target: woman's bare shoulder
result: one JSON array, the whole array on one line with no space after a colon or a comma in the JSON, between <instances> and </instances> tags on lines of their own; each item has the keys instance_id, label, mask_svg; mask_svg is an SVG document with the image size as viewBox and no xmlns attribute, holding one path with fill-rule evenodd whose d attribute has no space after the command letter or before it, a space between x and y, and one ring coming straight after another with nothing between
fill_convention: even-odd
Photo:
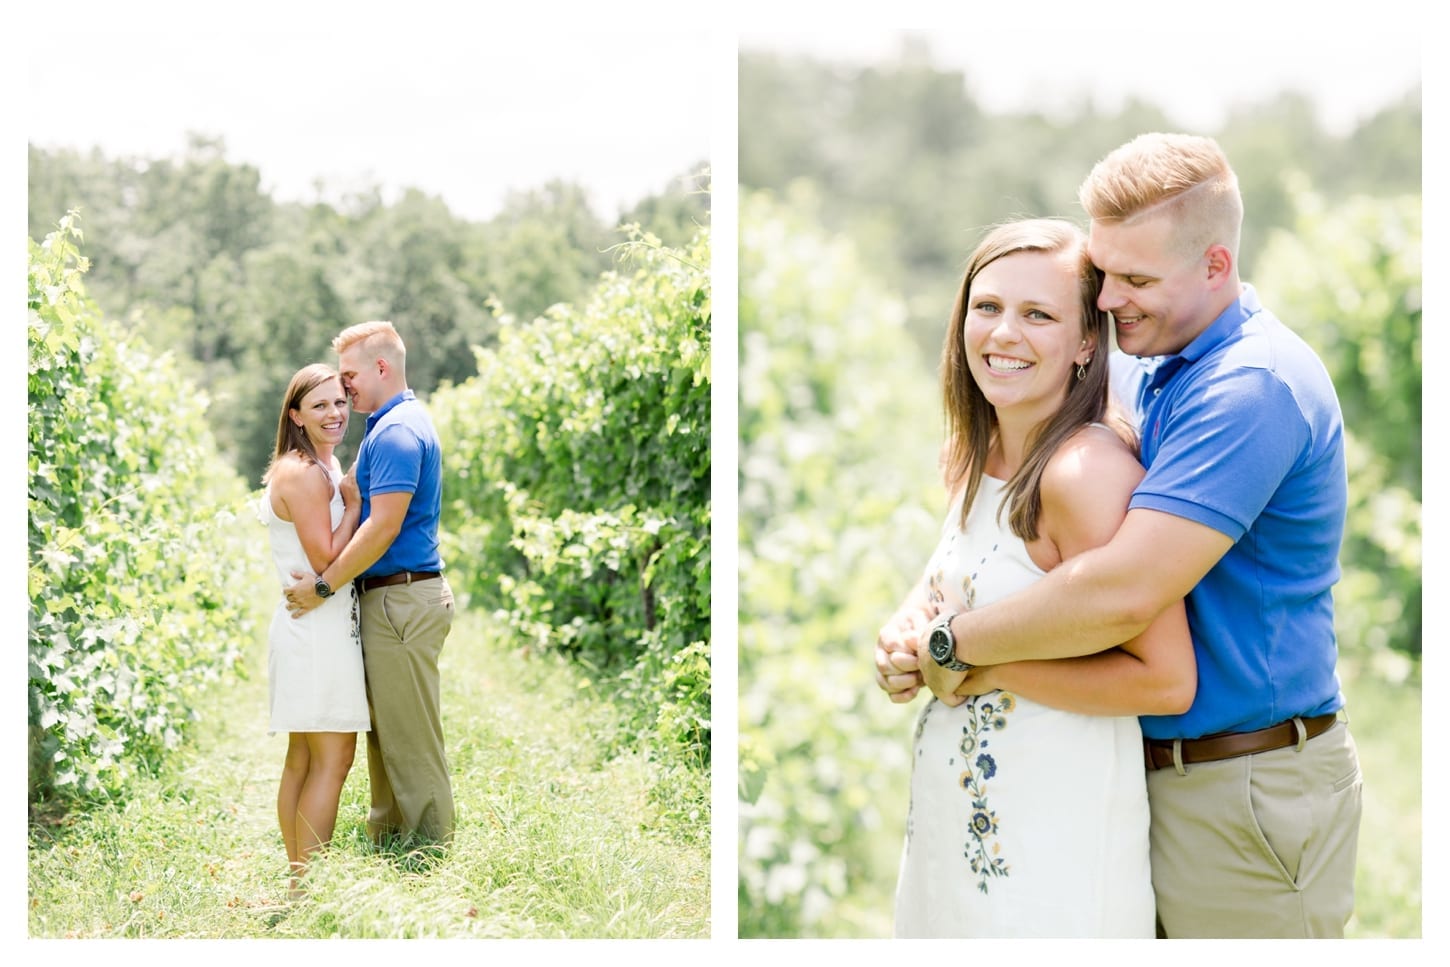
<instances>
[{"instance_id":1,"label":"woman's bare shoulder","mask_svg":"<svg viewBox=\"0 0 1450 967\"><path fill-rule=\"evenodd\" d=\"M1044 468L1041 491L1044 524L1051 538L1069 556L1086 546L1097 546L1111 537L1126 514L1129 498L1145 473L1132 449L1113 430L1099 426L1085 426L1063 443Z\"/></svg>"},{"instance_id":2,"label":"woman's bare shoulder","mask_svg":"<svg viewBox=\"0 0 1450 967\"><path fill-rule=\"evenodd\" d=\"M1126 481L1128 492L1137 484L1144 472L1135 452L1115 431L1098 423L1082 427L1059 446L1044 468L1043 486L1066 490L1068 494L1080 488L1094 489L1101 484L1120 486Z\"/></svg>"},{"instance_id":3,"label":"woman's bare shoulder","mask_svg":"<svg viewBox=\"0 0 1450 967\"><path fill-rule=\"evenodd\" d=\"M273 488L287 494L295 493L300 494L314 491L325 492L329 490L326 476L318 473L319 465L313 461L293 451L280 456L273 466L270 479Z\"/></svg>"}]
</instances>

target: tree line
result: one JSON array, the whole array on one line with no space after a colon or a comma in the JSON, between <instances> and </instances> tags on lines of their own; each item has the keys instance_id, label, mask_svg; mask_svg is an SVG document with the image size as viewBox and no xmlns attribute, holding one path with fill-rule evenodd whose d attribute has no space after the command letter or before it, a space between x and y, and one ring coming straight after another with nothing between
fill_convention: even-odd
<instances>
[{"instance_id":1,"label":"tree line","mask_svg":"<svg viewBox=\"0 0 1450 967\"><path fill-rule=\"evenodd\" d=\"M1071 113L989 112L977 101L962 70L936 67L917 43L908 41L894 61L862 67L800 56L745 50L739 57L739 177L742 190L764 189L782 195L797 181L810 182L829 203L819 210L822 227L851 238L877 277L905 295L910 329L925 358L934 363L939 347L939 327L949 309L962 264L985 228L1005 219L1027 216L1059 216L1084 221L1075 190L1097 159L1138 133L1184 128L1156 104L1135 98L1110 111L1085 100ZM1274 230L1291 227L1296 213L1289 176L1297 172L1323 197L1420 195L1422 96L1418 87L1340 136L1325 131L1308 96L1291 91L1231 107L1218 130L1192 132L1215 136L1236 166L1247 212L1240 259L1243 277L1252 279L1258 258Z\"/></svg>"},{"instance_id":2,"label":"tree line","mask_svg":"<svg viewBox=\"0 0 1450 967\"><path fill-rule=\"evenodd\" d=\"M409 383L424 396L442 384L461 382L476 373L472 346L495 346L502 318L532 319L552 305L578 300L614 262L617 246L627 239L618 226L635 224L669 246L684 246L707 217L703 168L684 172L609 223L597 216L583 187L559 180L510 193L500 213L482 223L459 218L440 199L410 188L389 204L378 187L350 191L340 202L278 203L263 188L259 168L227 160L224 140L194 133L178 158L108 157L99 151L29 149L29 237L41 239L71 210L78 210L87 231L88 293L106 315L120 321L158 350L172 352L179 372L206 391L220 456L246 478L259 479L273 444L276 404L290 374L307 362L328 360L332 336L346 325L374 317L394 320L409 343ZM359 420L340 451L345 458L362 434Z\"/></svg>"}]
</instances>

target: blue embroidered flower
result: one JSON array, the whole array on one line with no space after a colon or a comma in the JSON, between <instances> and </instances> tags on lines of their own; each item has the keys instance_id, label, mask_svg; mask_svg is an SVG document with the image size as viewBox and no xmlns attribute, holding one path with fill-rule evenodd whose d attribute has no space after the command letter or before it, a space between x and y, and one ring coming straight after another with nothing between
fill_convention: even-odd
<instances>
[{"instance_id":1,"label":"blue embroidered flower","mask_svg":"<svg viewBox=\"0 0 1450 967\"><path fill-rule=\"evenodd\" d=\"M968 859L971 872L978 877L978 889L984 893L988 892L988 879L1009 874L1009 865L1000 855L1001 845L997 839L998 821L996 814L988 806L987 782L997 775L998 769L994 756L977 750L988 747L988 733L1006 728L1007 716L1016 708L1015 698L1006 692L994 693L995 702L973 697L965 707L967 721L960 746L962 756L973 765L959 774L958 786L971 797L970 838L965 845L964 857Z\"/></svg>"}]
</instances>

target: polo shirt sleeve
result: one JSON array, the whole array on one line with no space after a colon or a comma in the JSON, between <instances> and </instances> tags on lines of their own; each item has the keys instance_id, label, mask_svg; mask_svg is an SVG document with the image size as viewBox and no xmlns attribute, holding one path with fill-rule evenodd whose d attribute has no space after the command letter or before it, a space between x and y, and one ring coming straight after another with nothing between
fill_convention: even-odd
<instances>
[{"instance_id":1,"label":"polo shirt sleeve","mask_svg":"<svg viewBox=\"0 0 1450 967\"><path fill-rule=\"evenodd\" d=\"M391 424L380 427L369 439L369 496L401 492L416 493L421 476L424 450L422 443L410 429L400 424Z\"/></svg>"},{"instance_id":2,"label":"polo shirt sleeve","mask_svg":"<svg viewBox=\"0 0 1450 967\"><path fill-rule=\"evenodd\" d=\"M1209 526L1237 542L1259 516L1288 474L1310 447L1309 425L1290 390L1276 374L1265 368L1239 367L1198 377L1164 412L1149 415L1149 420L1161 419L1161 426L1143 428L1158 435L1158 446L1145 476L1130 499L1130 508L1143 508L1165 512Z\"/></svg>"}]
</instances>

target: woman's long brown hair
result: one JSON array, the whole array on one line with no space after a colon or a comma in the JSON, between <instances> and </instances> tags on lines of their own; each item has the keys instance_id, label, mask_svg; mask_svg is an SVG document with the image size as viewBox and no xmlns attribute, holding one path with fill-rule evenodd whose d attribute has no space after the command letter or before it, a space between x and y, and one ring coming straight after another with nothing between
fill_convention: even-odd
<instances>
[{"instance_id":1,"label":"woman's long brown hair","mask_svg":"<svg viewBox=\"0 0 1450 967\"><path fill-rule=\"evenodd\" d=\"M1081 381L1073 368L1067 376L1066 396L1060 409L1030 434L1022 464L1006 485L1001 508L1008 507L1011 531L1025 541L1036 540L1041 509L1041 476L1056 448L1084 425L1110 421L1114 430L1136 449L1136 436L1125 420L1110 409L1108 356L1110 347L1109 315L1096 306L1102 278L1088 258L1085 233L1064 219L1041 218L1010 222L994 227L971 254L947 329L941 359L944 409L948 439L944 475L952 493L965 481L960 523L963 527L980 486L987 455L998 429L997 415L969 370L963 338L964 321L969 308L972 283L981 270L1001 258L1017 252L1074 253L1077 257L1082 336L1096 335L1096 345Z\"/></svg>"},{"instance_id":2,"label":"woman's long brown hair","mask_svg":"<svg viewBox=\"0 0 1450 967\"><path fill-rule=\"evenodd\" d=\"M300 409L302 400L317 386L330 379L339 379L338 373L327 364L315 363L304 367L292 376L285 394L280 415L274 451L262 478L263 485L268 482L279 459L290 452L300 451L308 461L323 467L314 447L303 428L292 421L289 416L291 410Z\"/></svg>"}]
</instances>

